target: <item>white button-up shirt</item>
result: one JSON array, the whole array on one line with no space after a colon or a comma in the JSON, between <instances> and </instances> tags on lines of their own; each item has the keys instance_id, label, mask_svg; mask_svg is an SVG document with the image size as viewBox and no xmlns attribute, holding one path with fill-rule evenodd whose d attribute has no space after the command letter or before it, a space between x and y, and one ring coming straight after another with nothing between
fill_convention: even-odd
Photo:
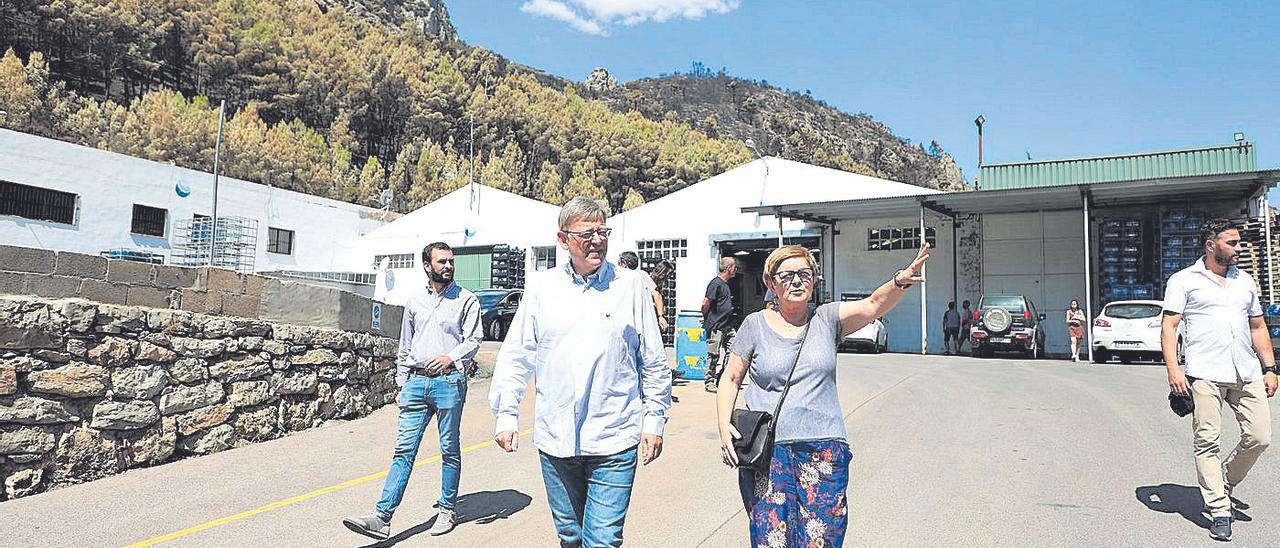
<instances>
[{"instance_id":1,"label":"white button-up shirt","mask_svg":"<svg viewBox=\"0 0 1280 548\"><path fill-rule=\"evenodd\" d=\"M1165 292L1164 311L1181 314L1185 330L1183 337L1187 376L1223 383L1252 382L1262 378L1261 365L1253 346L1249 318L1263 315L1256 283L1249 274L1233 266L1228 268L1225 287L1205 266L1203 258L1170 277Z\"/></svg>"},{"instance_id":2,"label":"white button-up shirt","mask_svg":"<svg viewBox=\"0 0 1280 548\"><path fill-rule=\"evenodd\" d=\"M545 454L561 458L585 455L610 455L636 446L643 434L662 435L671 398L671 374L650 293L643 282L644 273L621 269L607 262L586 279L572 272L571 264L531 275L526 290L496 361L489 398L497 419L496 432L517 431L519 408L531 374L536 378L534 445Z\"/></svg>"}]
</instances>

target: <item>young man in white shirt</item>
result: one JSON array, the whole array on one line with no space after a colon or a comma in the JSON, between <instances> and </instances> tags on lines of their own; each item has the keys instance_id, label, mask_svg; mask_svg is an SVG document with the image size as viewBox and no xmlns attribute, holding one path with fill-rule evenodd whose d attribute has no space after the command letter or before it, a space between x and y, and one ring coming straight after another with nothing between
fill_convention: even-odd
<instances>
[{"instance_id":1,"label":"young man in white shirt","mask_svg":"<svg viewBox=\"0 0 1280 548\"><path fill-rule=\"evenodd\" d=\"M539 449L543 479L560 543L564 547L621 546L623 529L638 460L646 465L661 455L663 431L671 398L671 376L655 311L643 273L616 267L605 260L610 229L604 226L605 213L598 203L578 196L564 205L559 218L559 242L572 259L563 267L531 275L523 299L496 360L489 398L497 420L495 441L508 453L518 449L518 410L531 376L537 377L533 444Z\"/></svg>"},{"instance_id":2,"label":"young man in white shirt","mask_svg":"<svg viewBox=\"0 0 1280 548\"><path fill-rule=\"evenodd\" d=\"M1170 277L1166 286L1161 338L1171 392L1184 396L1190 395L1194 401L1193 422L1195 460L1201 493L1212 521L1209 535L1216 540L1230 540L1232 519L1231 492L1246 476L1271 440L1271 419L1267 400L1278 390L1275 359L1255 280L1247 273L1235 267L1240 251L1239 229L1227 219L1211 219L1200 228L1205 257ZM1224 401L1237 417L1241 431L1241 441L1225 460L1221 458L1219 441ZM1177 356L1178 324L1186 321L1183 343L1186 371L1179 366Z\"/></svg>"}]
</instances>

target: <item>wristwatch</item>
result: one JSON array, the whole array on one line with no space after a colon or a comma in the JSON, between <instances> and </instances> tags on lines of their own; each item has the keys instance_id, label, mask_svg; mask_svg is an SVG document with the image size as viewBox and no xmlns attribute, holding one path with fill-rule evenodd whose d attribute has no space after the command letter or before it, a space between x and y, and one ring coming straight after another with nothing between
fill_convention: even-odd
<instances>
[{"instance_id":1,"label":"wristwatch","mask_svg":"<svg viewBox=\"0 0 1280 548\"><path fill-rule=\"evenodd\" d=\"M903 272L903 270L897 270L891 278L891 280L897 288L902 289L909 289L911 284L903 284L898 282L897 276Z\"/></svg>"},{"instance_id":2,"label":"wristwatch","mask_svg":"<svg viewBox=\"0 0 1280 548\"><path fill-rule=\"evenodd\" d=\"M1278 371L1277 366L1273 364L1274 365L1265 365L1262 367L1262 371L1264 374L1269 373L1276 374L1280 374L1280 371Z\"/></svg>"}]
</instances>

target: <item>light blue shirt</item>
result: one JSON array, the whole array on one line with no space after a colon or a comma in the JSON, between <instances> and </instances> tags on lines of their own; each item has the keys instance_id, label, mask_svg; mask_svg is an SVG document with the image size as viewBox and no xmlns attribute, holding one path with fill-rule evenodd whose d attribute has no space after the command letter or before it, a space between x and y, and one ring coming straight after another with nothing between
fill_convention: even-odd
<instances>
[{"instance_id":1,"label":"light blue shirt","mask_svg":"<svg viewBox=\"0 0 1280 548\"><path fill-rule=\"evenodd\" d=\"M671 376L651 296L643 281L643 273L621 269L607 262L586 279L573 272L571 264L532 275L497 359L488 398L497 419L496 432L518 431L519 408L531 375L536 377L534 445L543 452L558 458L586 455L611 455L638 445L643 434L662 435L671 398Z\"/></svg>"},{"instance_id":2,"label":"light blue shirt","mask_svg":"<svg viewBox=\"0 0 1280 548\"><path fill-rule=\"evenodd\" d=\"M453 360L455 368L465 372L474 359L482 339L480 303L474 294L452 282L439 294L435 293L430 285L411 296L404 308L399 350L397 358L397 384L403 386L409 377L410 368L419 368L437 356L446 355Z\"/></svg>"}]
</instances>

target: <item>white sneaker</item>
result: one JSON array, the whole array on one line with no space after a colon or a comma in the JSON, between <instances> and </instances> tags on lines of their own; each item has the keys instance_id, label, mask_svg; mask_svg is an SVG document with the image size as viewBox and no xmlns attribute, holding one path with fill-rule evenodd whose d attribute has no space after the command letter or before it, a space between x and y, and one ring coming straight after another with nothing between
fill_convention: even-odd
<instances>
[{"instance_id":1,"label":"white sneaker","mask_svg":"<svg viewBox=\"0 0 1280 548\"><path fill-rule=\"evenodd\" d=\"M429 532L430 535L435 536L443 535L453 530L455 526L455 511L441 508L437 516L435 521Z\"/></svg>"}]
</instances>

